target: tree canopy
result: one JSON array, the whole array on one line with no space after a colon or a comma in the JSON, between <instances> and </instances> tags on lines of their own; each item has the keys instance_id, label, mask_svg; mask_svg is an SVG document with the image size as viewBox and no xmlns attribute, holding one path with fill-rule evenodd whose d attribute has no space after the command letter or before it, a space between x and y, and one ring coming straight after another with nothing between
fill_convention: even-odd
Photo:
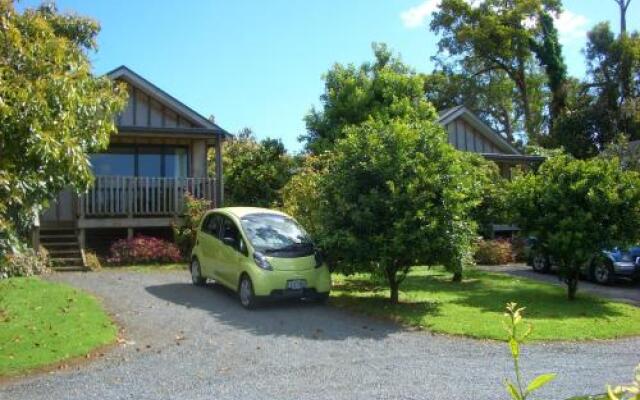
<instances>
[{"instance_id":1,"label":"tree canopy","mask_svg":"<svg viewBox=\"0 0 640 400\"><path fill-rule=\"evenodd\" d=\"M618 159L594 158L587 160L577 160L567 156L556 156L544 162L538 171L517 176L509 185L507 200L508 209L513 213L514 221L522 230L524 234L535 237L543 253L551 257L560 266L560 274L567 284L569 299L575 298L581 268L602 250L628 246L640 240L640 177L637 172L620 169Z\"/></svg>"},{"instance_id":2,"label":"tree canopy","mask_svg":"<svg viewBox=\"0 0 640 400\"><path fill-rule=\"evenodd\" d=\"M15 230L24 231L32 221L35 213L39 210L63 188L70 186L81 192L93 181L87 154L106 148L111 133L115 132L115 117L125 104L127 91L106 77L94 77L88 55L96 49L96 38L100 25L90 19L68 14L59 14L54 6L48 5L18 13L11 0L0 0L0 243L0 250L15 238Z\"/></svg>"},{"instance_id":3,"label":"tree canopy","mask_svg":"<svg viewBox=\"0 0 640 400\"><path fill-rule=\"evenodd\" d=\"M268 138L258 141L250 129L244 129L234 138L224 143L223 166L225 198L225 204L262 207L272 207L282 205L281 190L291 177L293 173L294 161L291 156L287 154L285 147L279 139L272 139ZM210 163L212 169L215 163Z\"/></svg>"},{"instance_id":4,"label":"tree canopy","mask_svg":"<svg viewBox=\"0 0 640 400\"><path fill-rule=\"evenodd\" d=\"M370 119L387 120L399 118L417 121L432 120L435 116L435 111L424 98L424 79L415 73L390 52L384 44L373 44L375 61L364 63L360 66L335 64L325 76L325 91L320 97L322 109L312 109L305 118L307 132L298 139L305 143L306 150L315 154L331 149L335 142L344 136L344 128L350 125L357 125Z\"/></svg>"}]
</instances>

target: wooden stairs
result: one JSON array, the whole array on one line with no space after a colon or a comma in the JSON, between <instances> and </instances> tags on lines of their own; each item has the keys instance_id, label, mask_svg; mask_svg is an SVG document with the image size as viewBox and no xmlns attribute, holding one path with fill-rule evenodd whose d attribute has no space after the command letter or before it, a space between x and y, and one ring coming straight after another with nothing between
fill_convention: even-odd
<instances>
[{"instance_id":1,"label":"wooden stairs","mask_svg":"<svg viewBox=\"0 0 640 400\"><path fill-rule=\"evenodd\" d=\"M40 231L40 243L48 252L52 261L53 269L57 271L82 271L87 270L83 250L81 249L77 234L75 229L44 229Z\"/></svg>"}]
</instances>

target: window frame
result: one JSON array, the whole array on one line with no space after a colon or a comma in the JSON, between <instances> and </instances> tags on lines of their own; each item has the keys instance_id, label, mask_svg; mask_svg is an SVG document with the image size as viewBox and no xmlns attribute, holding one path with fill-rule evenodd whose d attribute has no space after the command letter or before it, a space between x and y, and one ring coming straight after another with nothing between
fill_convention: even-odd
<instances>
[{"instance_id":1,"label":"window frame","mask_svg":"<svg viewBox=\"0 0 640 400\"><path fill-rule=\"evenodd\" d=\"M190 146L186 145L158 144L137 144L117 143L109 146L106 152L94 153L95 154L131 154L134 158L134 172L133 176L137 177L141 177L139 174L140 170L139 157L141 153L140 148L160 148L161 163L160 167L161 171L161 175L158 177L167 178L181 178L176 176L168 176L166 169L166 156L171 155L170 150L178 148L186 150L185 151L187 163L186 168L186 177L191 177L191 159ZM133 150L132 153L120 153L111 150L116 150L119 149ZM154 153L146 153L150 155Z\"/></svg>"}]
</instances>

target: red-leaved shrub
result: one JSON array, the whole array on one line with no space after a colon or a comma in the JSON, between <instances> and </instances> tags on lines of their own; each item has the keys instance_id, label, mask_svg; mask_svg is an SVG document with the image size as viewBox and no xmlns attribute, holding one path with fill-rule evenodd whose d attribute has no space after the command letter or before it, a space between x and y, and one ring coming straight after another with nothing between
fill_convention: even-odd
<instances>
[{"instance_id":1,"label":"red-leaved shrub","mask_svg":"<svg viewBox=\"0 0 640 400\"><path fill-rule=\"evenodd\" d=\"M506 239L496 239L494 240L480 240L474 257L477 264L486 265L495 265L506 264L514 261L514 256L511 242Z\"/></svg>"},{"instance_id":2,"label":"red-leaved shrub","mask_svg":"<svg viewBox=\"0 0 640 400\"><path fill-rule=\"evenodd\" d=\"M170 242L157 238L139 235L129 239L120 239L113 243L110 248L110 256L107 261L114 264L130 264L143 263L166 262L178 262L182 260L180 252L177 246Z\"/></svg>"}]
</instances>

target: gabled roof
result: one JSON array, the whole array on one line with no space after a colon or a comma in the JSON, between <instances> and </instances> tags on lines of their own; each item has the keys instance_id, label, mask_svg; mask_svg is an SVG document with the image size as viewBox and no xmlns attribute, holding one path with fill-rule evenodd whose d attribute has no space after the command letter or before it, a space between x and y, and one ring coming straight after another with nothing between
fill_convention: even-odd
<instances>
[{"instance_id":1,"label":"gabled roof","mask_svg":"<svg viewBox=\"0 0 640 400\"><path fill-rule=\"evenodd\" d=\"M105 74L110 78L114 80L119 79L123 80L140 89L157 101L176 112L181 116L192 122L197 127L192 129L206 130L215 133L219 133L225 136L232 136L219 126L180 101L132 70L124 64Z\"/></svg>"},{"instance_id":2,"label":"gabled roof","mask_svg":"<svg viewBox=\"0 0 640 400\"><path fill-rule=\"evenodd\" d=\"M438 112L439 116L438 121L441 125L445 126L456 119L461 118L475 129L498 148L508 154L520 155L519 151L509 143L498 133L489 126L463 105L461 105L446 109Z\"/></svg>"}]
</instances>

